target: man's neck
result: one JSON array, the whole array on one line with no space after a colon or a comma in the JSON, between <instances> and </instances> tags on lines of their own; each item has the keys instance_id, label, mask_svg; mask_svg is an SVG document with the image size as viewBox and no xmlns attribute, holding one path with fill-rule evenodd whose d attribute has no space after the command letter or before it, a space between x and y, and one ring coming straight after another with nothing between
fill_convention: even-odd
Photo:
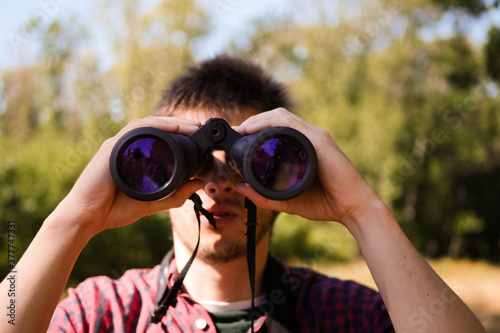
<instances>
[{"instance_id":1,"label":"man's neck","mask_svg":"<svg viewBox=\"0 0 500 333\"><path fill-rule=\"evenodd\" d=\"M219 262L207 261L197 258L193 262L184 280L184 287L191 297L196 300L206 301L230 302L243 300L251 298L251 294L246 255L229 262ZM263 278L268 256L269 232L256 246L255 288L255 297L264 294ZM176 260L177 270L180 272L188 260L191 254L180 241L176 242L174 236L174 249Z\"/></svg>"}]
</instances>

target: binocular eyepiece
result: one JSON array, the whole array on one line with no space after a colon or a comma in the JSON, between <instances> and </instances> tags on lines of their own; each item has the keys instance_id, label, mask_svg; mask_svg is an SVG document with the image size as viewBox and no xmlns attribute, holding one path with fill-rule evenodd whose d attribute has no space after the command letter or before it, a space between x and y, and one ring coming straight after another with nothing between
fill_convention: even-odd
<instances>
[{"instance_id":1,"label":"binocular eyepiece","mask_svg":"<svg viewBox=\"0 0 500 333\"><path fill-rule=\"evenodd\" d=\"M230 127L224 119L212 118L190 136L170 133L151 127L138 128L126 133L115 145L110 156L110 171L117 188L130 197L142 201L153 201L167 196L206 168L211 161L211 150L225 150L229 166L242 176L255 191L266 198L274 200L287 200L302 194L311 184L317 175L317 159L315 149L307 137L297 130L287 127L272 127L251 135L242 136Z\"/></svg>"}]
</instances>

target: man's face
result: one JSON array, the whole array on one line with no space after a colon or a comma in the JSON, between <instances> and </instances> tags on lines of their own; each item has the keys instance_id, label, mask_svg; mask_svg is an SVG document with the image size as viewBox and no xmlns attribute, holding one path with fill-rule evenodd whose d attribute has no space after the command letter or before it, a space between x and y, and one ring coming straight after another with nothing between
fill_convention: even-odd
<instances>
[{"instance_id":1,"label":"man's face","mask_svg":"<svg viewBox=\"0 0 500 333\"><path fill-rule=\"evenodd\" d=\"M201 239L197 257L207 261L227 262L246 255L246 229L247 211L244 207L244 196L236 192L235 184L245 181L227 166L225 151L213 151L213 163L204 171L195 177L201 179L206 183L205 187L197 192L203 203L203 207L213 214L217 225L217 231L213 228L205 217L201 215ZM174 235L174 242L180 242L188 251L192 252L196 246L197 236L197 221L192 202L188 200L183 206L169 211ZM259 209L257 216L257 244L268 234L275 215L273 211ZM212 117L217 117L216 113L197 111L176 112L175 116L182 117L203 122ZM245 111L239 116L235 116L229 123L233 126L239 125L246 119L257 112Z\"/></svg>"}]
</instances>

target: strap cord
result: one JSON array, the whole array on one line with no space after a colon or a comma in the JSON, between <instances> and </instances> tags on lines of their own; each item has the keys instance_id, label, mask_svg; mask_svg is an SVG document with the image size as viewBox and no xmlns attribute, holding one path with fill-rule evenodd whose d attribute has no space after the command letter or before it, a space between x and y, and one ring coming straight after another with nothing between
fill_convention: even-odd
<instances>
[{"instance_id":1,"label":"strap cord","mask_svg":"<svg viewBox=\"0 0 500 333\"><path fill-rule=\"evenodd\" d=\"M182 270L177 277L172 287L168 290L168 283L165 283L164 290L161 297L155 303L154 311L151 317L151 323L159 323L166 314L169 307L175 304L177 295L182 286L183 281L190 267L196 256L199 247L201 228L200 213L204 215L216 230L216 224L213 215L203 208L201 199L195 192L189 199L193 201L198 224L198 236L197 243L192 255ZM247 262L251 293L251 312L254 312L255 286L255 264L256 242L257 208L254 203L245 197L245 207L247 210L247 230L246 234L247 238ZM254 333L254 319L251 315L251 332Z\"/></svg>"},{"instance_id":2,"label":"strap cord","mask_svg":"<svg viewBox=\"0 0 500 333\"><path fill-rule=\"evenodd\" d=\"M247 210L247 234L246 232L247 240L247 262L249 278L250 282L251 294L251 314L254 310L255 286L255 273L256 239L256 228L257 224L256 219L256 213L257 209L254 203L247 198L245 198L245 207ZM254 333L254 318L252 314L251 319L251 332Z\"/></svg>"},{"instance_id":3,"label":"strap cord","mask_svg":"<svg viewBox=\"0 0 500 333\"><path fill-rule=\"evenodd\" d=\"M216 230L216 224L212 214L203 208L201 199L195 192L189 199L194 202L194 210L197 218L198 226L198 237L196 246L190 258L182 270L177 277L171 289L168 289L168 283L165 283L165 289L162 296L155 304L154 311L151 317L151 323L159 323L165 315L169 307L170 306L175 304L177 295L182 286L183 281L190 267L196 256L199 247L201 228L200 213L204 215Z\"/></svg>"}]
</instances>

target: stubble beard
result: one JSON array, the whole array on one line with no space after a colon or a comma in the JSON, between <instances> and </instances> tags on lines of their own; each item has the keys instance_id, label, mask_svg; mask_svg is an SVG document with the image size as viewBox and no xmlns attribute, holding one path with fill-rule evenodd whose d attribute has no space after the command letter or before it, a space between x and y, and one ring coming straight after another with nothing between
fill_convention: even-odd
<instances>
[{"instance_id":1,"label":"stubble beard","mask_svg":"<svg viewBox=\"0 0 500 333\"><path fill-rule=\"evenodd\" d=\"M238 239L231 239L228 237L224 237L213 244L205 244L201 238L196 258L209 262L225 263L233 261L242 257L246 256L247 250L246 237ZM257 219L256 245L261 242L272 226L276 216L275 212L264 210L258 210ZM195 250L196 242L190 237L189 238L181 230L177 230L176 224L172 223L173 232L177 235L177 237L183 244L185 248L192 252Z\"/></svg>"}]
</instances>

